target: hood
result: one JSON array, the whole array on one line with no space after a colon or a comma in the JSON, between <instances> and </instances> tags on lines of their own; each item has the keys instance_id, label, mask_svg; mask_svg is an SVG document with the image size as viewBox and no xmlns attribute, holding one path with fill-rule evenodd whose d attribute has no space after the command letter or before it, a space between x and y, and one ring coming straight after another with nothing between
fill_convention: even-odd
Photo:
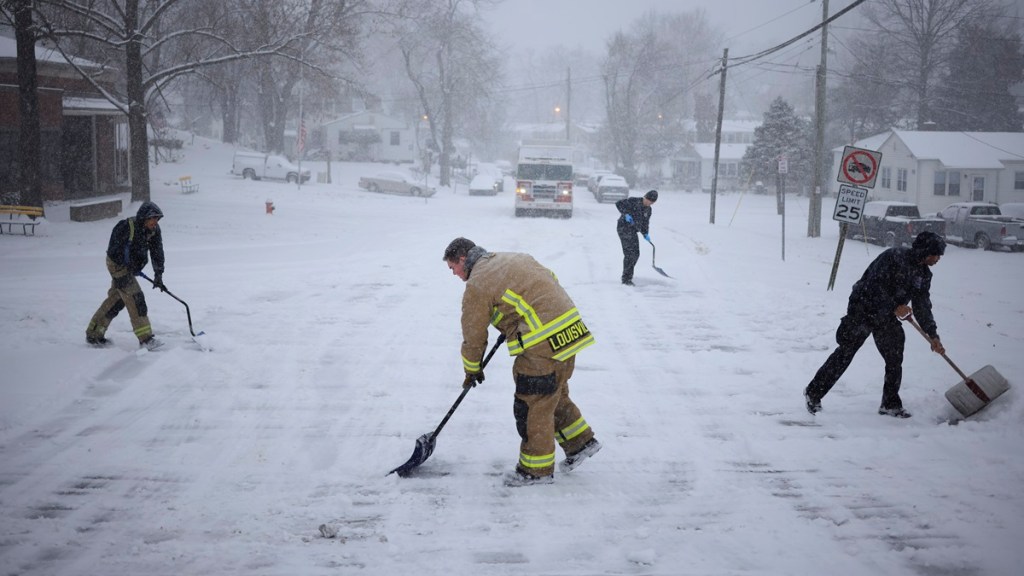
<instances>
[{"instance_id":1,"label":"hood","mask_svg":"<svg viewBox=\"0 0 1024 576\"><path fill-rule=\"evenodd\" d=\"M159 207L154 202L146 201L140 207L135 217L140 221L144 221L152 217L162 218L163 214Z\"/></svg>"}]
</instances>

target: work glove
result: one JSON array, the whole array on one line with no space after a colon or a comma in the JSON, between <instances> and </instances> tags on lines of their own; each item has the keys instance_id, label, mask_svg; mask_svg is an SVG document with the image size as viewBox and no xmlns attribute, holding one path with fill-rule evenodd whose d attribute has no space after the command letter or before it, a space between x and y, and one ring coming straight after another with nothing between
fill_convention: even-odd
<instances>
[{"instance_id":1,"label":"work glove","mask_svg":"<svg viewBox=\"0 0 1024 576\"><path fill-rule=\"evenodd\" d=\"M166 288L162 281L162 273L155 273L153 281L153 289L159 289L162 291L166 292Z\"/></svg>"},{"instance_id":2,"label":"work glove","mask_svg":"<svg viewBox=\"0 0 1024 576\"><path fill-rule=\"evenodd\" d=\"M642 235L646 241L651 242L651 240L649 234L646 233Z\"/></svg>"},{"instance_id":3,"label":"work glove","mask_svg":"<svg viewBox=\"0 0 1024 576\"><path fill-rule=\"evenodd\" d=\"M477 383L483 382L485 379L484 373L482 372L472 373L467 372L463 384L463 388L475 387Z\"/></svg>"},{"instance_id":4,"label":"work glove","mask_svg":"<svg viewBox=\"0 0 1024 576\"><path fill-rule=\"evenodd\" d=\"M632 224L634 220L633 219L632 215L628 214L624 214L624 219L627 223Z\"/></svg>"}]
</instances>

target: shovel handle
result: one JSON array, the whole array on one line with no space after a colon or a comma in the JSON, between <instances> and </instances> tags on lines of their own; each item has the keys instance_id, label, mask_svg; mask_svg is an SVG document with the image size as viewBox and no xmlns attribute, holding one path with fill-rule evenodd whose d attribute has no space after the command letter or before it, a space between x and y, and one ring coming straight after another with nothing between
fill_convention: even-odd
<instances>
[{"instance_id":1,"label":"shovel handle","mask_svg":"<svg viewBox=\"0 0 1024 576\"><path fill-rule=\"evenodd\" d=\"M929 343L933 342L932 338L923 330L913 317L912 315L907 315L904 319L914 326L917 330ZM941 355L946 361L961 377L966 382L971 380L945 353L941 353Z\"/></svg>"},{"instance_id":2,"label":"shovel handle","mask_svg":"<svg viewBox=\"0 0 1024 576\"><path fill-rule=\"evenodd\" d=\"M442 420L434 431L432 436L436 437L454 413L472 387L465 387L446 415ZM499 347L505 340L505 335L500 333L495 343L481 363L481 370L486 366Z\"/></svg>"}]
</instances>

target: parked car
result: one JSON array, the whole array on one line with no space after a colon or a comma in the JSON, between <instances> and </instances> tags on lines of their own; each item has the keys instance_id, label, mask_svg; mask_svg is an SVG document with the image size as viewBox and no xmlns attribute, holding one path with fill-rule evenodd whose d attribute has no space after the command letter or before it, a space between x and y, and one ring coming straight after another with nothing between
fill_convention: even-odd
<instances>
[{"instance_id":1,"label":"parked car","mask_svg":"<svg viewBox=\"0 0 1024 576\"><path fill-rule=\"evenodd\" d=\"M945 237L947 242L989 250L1000 247L1005 247L1013 251L1024 251L1024 231L1022 231L1022 221L1002 214L999 206L993 203L979 202L961 202L951 204L937 214L945 221Z\"/></svg>"},{"instance_id":2,"label":"parked car","mask_svg":"<svg viewBox=\"0 0 1024 576\"><path fill-rule=\"evenodd\" d=\"M594 170L591 174L587 181L587 190L595 194L600 181L603 176L609 175L613 175L613 172L606 170Z\"/></svg>"},{"instance_id":3,"label":"parked car","mask_svg":"<svg viewBox=\"0 0 1024 576\"><path fill-rule=\"evenodd\" d=\"M284 180L288 182L298 182L300 178L300 171L298 167L283 156L245 151L236 151L233 158L232 173L245 179L260 180L264 178ZM301 179L304 183L310 179L309 169L302 169L301 174Z\"/></svg>"},{"instance_id":4,"label":"parked car","mask_svg":"<svg viewBox=\"0 0 1024 576\"><path fill-rule=\"evenodd\" d=\"M629 193L629 187L626 181L623 177L615 175L605 175L600 181L595 192L595 197L599 203L606 202L614 202L628 197Z\"/></svg>"},{"instance_id":5,"label":"parked car","mask_svg":"<svg viewBox=\"0 0 1024 576\"><path fill-rule=\"evenodd\" d=\"M860 224L851 224L847 226L847 238L857 239L890 247L901 246L910 246L917 235L924 231L930 231L944 237L945 222L940 218L934 217L922 218L917 206L913 203L894 201L873 201L865 203Z\"/></svg>"},{"instance_id":6,"label":"parked car","mask_svg":"<svg viewBox=\"0 0 1024 576\"><path fill-rule=\"evenodd\" d=\"M436 188L425 185L423 181L418 181L407 175L399 172L382 172L372 176L359 178L358 186L369 191L405 195L429 197L435 194Z\"/></svg>"},{"instance_id":7,"label":"parked car","mask_svg":"<svg viewBox=\"0 0 1024 576\"><path fill-rule=\"evenodd\" d=\"M1024 203L1004 203L999 205L1001 211L1004 216L1009 216L1019 220L1024 220Z\"/></svg>"},{"instance_id":8,"label":"parked car","mask_svg":"<svg viewBox=\"0 0 1024 576\"><path fill-rule=\"evenodd\" d=\"M504 185L503 181L504 177L500 174L496 175L490 172L482 172L474 176L469 186L469 195L495 195L503 189Z\"/></svg>"}]
</instances>

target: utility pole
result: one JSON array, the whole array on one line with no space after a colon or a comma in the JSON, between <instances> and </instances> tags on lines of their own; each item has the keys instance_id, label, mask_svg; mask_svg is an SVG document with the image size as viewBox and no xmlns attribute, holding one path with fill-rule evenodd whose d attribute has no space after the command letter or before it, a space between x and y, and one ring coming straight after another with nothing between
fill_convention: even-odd
<instances>
[{"instance_id":1,"label":"utility pole","mask_svg":"<svg viewBox=\"0 0 1024 576\"><path fill-rule=\"evenodd\" d=\"M823 16L820 63L817 69L816 78L815 117L815 135L813 157L813 177L808 219L807 237L821 237L821 218L822 196L825 190L824 163L824 137L826 117L826 80L827 58L827 41L828 35L827 24L829 11L828 0L823 0Z\"/></svg>"},{"instance_id":2,"label":"utility pole","mask_svg":"<svg viewBox=\"0 0 1024 576\"><path fill-rule=\"evenodd\" d=\"M726 74L728 54L728 48L725 48L723 52L720 86L719 108L717 118L714 159L710 209L710 223L715 224L715 211L720 152L721 136L723 120L725 97Z\"/></svg>"},{"instance_id":3,"label":"utility pole","mask_svg":"<svg viewBox=\"0 0 1024 576\"><path fill-rule=\"evenodd\" d=\"M565 119L566 141L570 143L572 142L571 137L571 68L567 68L566 93L566 110Z\"/></svg>"}]
</instances>

